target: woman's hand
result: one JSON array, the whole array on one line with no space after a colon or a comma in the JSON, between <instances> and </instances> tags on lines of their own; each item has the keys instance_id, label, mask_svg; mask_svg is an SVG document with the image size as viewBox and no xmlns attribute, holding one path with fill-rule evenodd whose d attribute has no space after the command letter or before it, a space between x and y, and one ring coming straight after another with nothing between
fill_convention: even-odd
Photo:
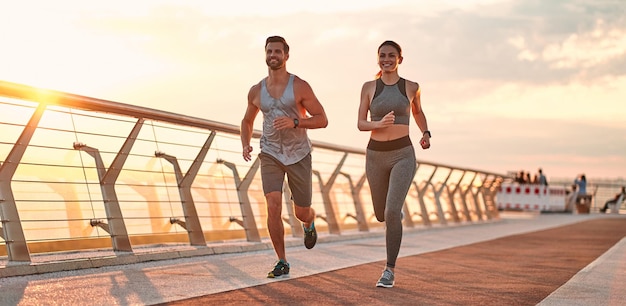
<instances>
[{"instance_id":1,"label":"woman's hand","mask_svg":"<svg viewBox=\"0 0 626 306\"><path fill-rule=\"evenodd\" d=\"M423 149L428 149L430 146L430 136L427 134L423 134L423 136L421 140L420 139L420 144Z\"/></svg>"},{"instance_id":2,"label":"woman's hand","mask_svg":"<svg viewBox=\"0 0 626 306\"><path fill-rule=\"evenodd\" d=\"M391 111L385 115L379 122L378 120L379 125L378 128L384 128L393 125L395 121L395 118L394 111Z\"/></svg>"}]
</instances>

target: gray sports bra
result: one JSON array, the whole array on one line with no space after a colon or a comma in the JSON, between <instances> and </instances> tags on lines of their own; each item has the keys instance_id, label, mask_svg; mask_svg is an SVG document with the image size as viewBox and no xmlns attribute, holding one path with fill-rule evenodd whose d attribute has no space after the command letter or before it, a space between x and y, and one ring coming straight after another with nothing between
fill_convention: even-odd
<instances>
[{"instance_id":1,"label":"gray sports bra","mask_svg":"<svg viewBox=\"0 0 626 306\"><path fill-rule=\"evenodd\" d=\"M376 80L376 90L373 98L370 104L370 116L372 121L380 121L385 115L391 111L394 111L395 119L394 124L398 124L409 125L410 117L410 102L406 94L406 79L400 78L398 82L392 85L386 85L380 78Z\"/></svg>"}]
</instances>

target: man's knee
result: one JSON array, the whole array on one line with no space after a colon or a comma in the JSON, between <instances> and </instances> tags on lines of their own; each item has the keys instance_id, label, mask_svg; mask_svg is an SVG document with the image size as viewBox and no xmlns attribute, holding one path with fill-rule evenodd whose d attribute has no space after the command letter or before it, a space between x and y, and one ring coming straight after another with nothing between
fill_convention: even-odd
<instances>
[{"instance_id":1,"label":"man's knee","mask_svg":"<svg viewBox=\"0 0 626 306\"><path fill-rule=\"evenodd\" d=\"M267 207L268 209L268 213L279 212L279 214L282 209L282 196L281 192L277 191L276 192L272 192L265 194Z\"/></svg>"},{"instance_id":2,"label":"man's knee","mask_svg":"<svg viewBox=\"0 0 626 306\"><path fill-rule=\"evenodd\" d=\"M296 216L299 220L307 222L311 221L311 217L314 213L314 212L313 208L309 207L305 207L293 206L295 207L294 211Z\"/></svg>"}]
</instances>

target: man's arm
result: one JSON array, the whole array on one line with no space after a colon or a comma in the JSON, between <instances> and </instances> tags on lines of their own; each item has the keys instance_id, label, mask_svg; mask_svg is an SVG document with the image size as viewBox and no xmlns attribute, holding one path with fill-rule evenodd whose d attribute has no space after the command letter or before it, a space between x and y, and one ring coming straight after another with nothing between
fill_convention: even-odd
<instances>
[{"instance_id":1,"label":"man's arm","mask_svg":"<svg viewBox=\"0 0 626 306\"><path fill-rule=\"evenodd\" d=\"M255 102L258 100L259 90L259 84L252 86L248 94L248 101L246 110L243 118L241 122L240 131L240 135L242 146L242 153L244 160L249 161L251 160L251 153L254 148L250 145L251 137L252 139L254 121L259 111L259 108Z\"/></svg>"},{"instance_id":2,"label":"man's arm","mask_svg":"<svg viewBox=\"0 0 626 306\"><path fill-rule=\"evenodd\" d=\"M320 102L315 95L310 85L305 81L297 77L294 80L294 88L296 99L299 99L309 115L311 116L307 117L306 114L301 114L298 126L299 128L314 129L327 127L328 123L327 117L324 109Z\"/></svg>"}]
</instances>

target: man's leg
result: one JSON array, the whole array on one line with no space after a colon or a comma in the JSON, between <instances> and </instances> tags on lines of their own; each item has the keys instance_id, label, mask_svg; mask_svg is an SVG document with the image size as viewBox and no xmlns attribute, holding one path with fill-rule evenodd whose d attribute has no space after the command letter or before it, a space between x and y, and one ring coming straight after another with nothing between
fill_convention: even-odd
<instances>
[{"instance_id":1,"label":"man's leg","mask_svg":"<svg viewBox=\"0 0 626 306\"><path fill-rule=\"evenodd\" d=\"M278 191L267 193L266 198L268 212L267 223L269 234L276 254L279 260L281 259L287 262L286 257L284 238L284 227L281 215L282 215L282 194Z\"/></svg>"},{"instance_id":2,"label":"man's leg","mask_svg":"<svg viewBox=\"0 0 626 306\"><path fill-rule=\"evenodd\" d=\"M295 205L294 204L295 215L304 225L306 228L310 228L311 224L315 219L315 210L311 207L302 207Z\"/></svg>"},{"instance_id":3,"label":"man's leg","mask_svg":"<svg viewBox=\"0 0 626 306\"><path fill-rule=\"evenodd\" d=\"M292 165L288 166L287 175L289 188L290 188L294 205L294 215L303 223L306 228L309 228L315 219L315 210L311 207L312 191L312 159L310 154L309 154L297 163Z\"/></svg>"}]
</instances>

